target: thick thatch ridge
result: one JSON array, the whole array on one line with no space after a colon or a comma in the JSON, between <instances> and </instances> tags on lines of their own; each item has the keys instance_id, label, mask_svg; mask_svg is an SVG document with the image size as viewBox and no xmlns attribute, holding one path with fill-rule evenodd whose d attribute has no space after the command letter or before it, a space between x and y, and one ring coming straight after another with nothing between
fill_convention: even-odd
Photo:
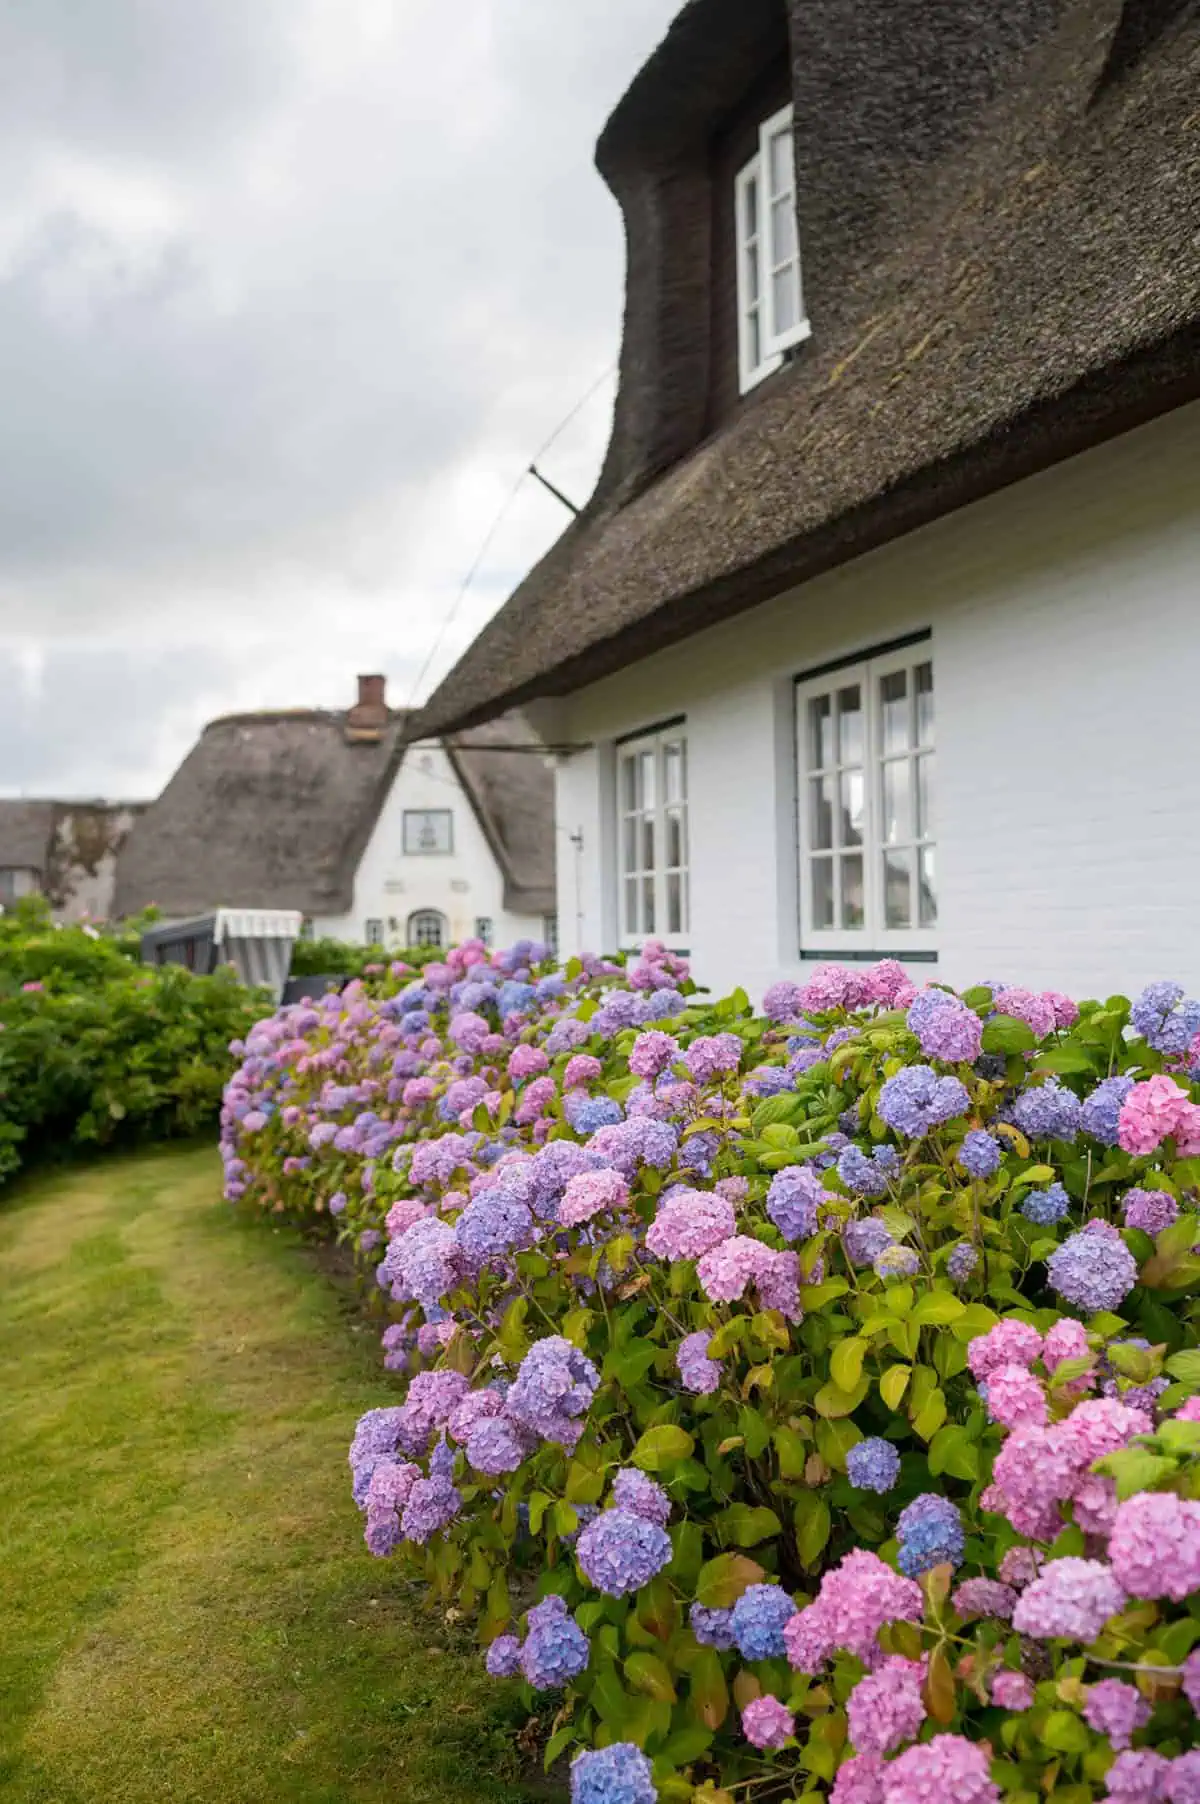
<instances>
[{"instance_id":1,"label":"thick thatch ridge","mask_svg":"<svg viewBox=\"0 0 1200 1804\"><path fill-rule=\"evenodd\" d=\"M1200 394L1200 17L1190 0L961 0L789 0L807 297L814 335L794 362L705 444L698 443L707 381L705 185L697 156L703 103L716 123L771 28L768 0L730 10L721 0L692 0L605 130L599 160L626 213L629 271L621 382L610 452L593 500L467 652L419 717L423 732L460 727L537 697L566 693L971 500ZM726 77L716 75L735 13L740 19Z\"/></svg>"},{"instance_id":2,"label":"thick thatch ridge","mask_svg":"<svg viewBox=\"0 0 1200 1804\"><path fill-rule=\"evenodd\" d=\"M373 735L355 737L353 721L344 712L294 709L220 717L209 724L162 794L132 830L118 860L114 913L123 917L154 903L169 917L200 913L217 906L297 909L308 916L337 916L350 912L357 867L413 738L409 713L391 712ZM505 880L507 906L518 911L550 913L553 908L553 778L538 757L469 751L454 756L462 785L494 848ZM518 719L484 729L492 744L530 741L529 729ZM498 759L511 768L500 774L491 767Z\"/></svg>"}]
</instances>

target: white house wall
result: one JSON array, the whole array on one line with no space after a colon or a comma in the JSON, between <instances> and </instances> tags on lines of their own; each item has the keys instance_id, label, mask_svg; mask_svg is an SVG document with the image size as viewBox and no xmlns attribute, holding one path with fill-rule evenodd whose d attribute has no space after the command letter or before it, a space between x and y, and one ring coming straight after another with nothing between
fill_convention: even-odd
<instances>
[{"instance_id":1,"label":"white house wall","mask_svg":"<svg viewBox=\"0 0 1200 1804\"><path fill-rule=\"evenodd\" d=\"M388 944L406 946L408 920L417 910L435 909L448 919L450 944L473 936L480 918L492 920L494 943L501 947L523 937L542 939L543 918L509 913L504 906L502 875L468 797L459 784L447 754L439 747L412 747L407 753L360 863L356 877L351 914L317 918L313 933L362 942L368 920L382 920ZM406 810L448 809L453 813L453 851L449 854L405 855L403 848L403 815Z\"/></svg>"},{"instance_id":2,"label":"white house wall","mask_svg":"<svg viewBox=\"0 0 1200 1804\"><path fill-rule=\"evenodd\" d=\"M687 718L692 896L690 943L697 978L719 992L741 983L757 993L778 976L803 977L796 909L792 678L922 628L932 629L938 745L939 976L957 985L988 976L1094 996L1169 976L1200 986L1200 430L1200 407L1192 406L992 497L567 698L562 723L570 739L593 747L564 761L557 774L560 928L565 949L616 944L615 837L611 791L615 738L683 713ZM582 851L570 852L564 834L581 837Z\"/></svg>"}]
</instances>

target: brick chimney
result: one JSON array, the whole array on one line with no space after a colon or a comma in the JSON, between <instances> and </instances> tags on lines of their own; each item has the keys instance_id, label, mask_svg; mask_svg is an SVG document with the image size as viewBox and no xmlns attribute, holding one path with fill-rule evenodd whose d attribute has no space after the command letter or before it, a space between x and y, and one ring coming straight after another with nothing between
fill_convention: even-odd
<instances>
[{"instance_id":1,"label":"brick chimney","mask_svg":"<svg viewBox=\"0 0 1200 1804\"><path fill-rule=\"evenodd\" d=\"M358 697L356 704L348 710L345 721L345 737L349 743L377 743L390 719L386 696L386 677L381 674L360 674L357 679Z\"/></svg>"}]
</instances>

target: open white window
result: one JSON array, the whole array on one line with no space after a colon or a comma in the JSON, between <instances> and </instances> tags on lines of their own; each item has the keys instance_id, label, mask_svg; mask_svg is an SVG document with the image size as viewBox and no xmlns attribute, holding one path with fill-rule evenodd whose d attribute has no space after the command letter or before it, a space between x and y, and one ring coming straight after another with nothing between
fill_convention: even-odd
<instances>
[{"instance_id":1,"label":"open white window","mask_svg":"<svg viewBox=\"0 0 1200 1804\"><path fill-rule=\"evenodd\" d=\"M617 749L619 900L622 946L633 947L652 935L670 944L684 946L689 929L687 750L684 724L677 723L621 743Z\"/></svg>"},{"instance_id":2,"label":"open white window","mask_svg":"<svg viewBox=\"0 0 1200 1804\"><path fill-rule=\"evenodd\" d=\"M933 667L928 639L796 684L801 935L803 951L898 953L936 950L935 731Z\"/></svg>"},{"instance_id":3,"label":"open white window","mask_svg":"<svg viewBox=\"0 0 1200 1804\"><path fill-rule=\"evenodd\" d=\"M758 151L735 179L739 368L740 388L743 393L781 366L786 351L809 336L810 329L804 310L796 209L796 175L791 105L769 118L761 127Z\"/></svg>"}]
</instances>

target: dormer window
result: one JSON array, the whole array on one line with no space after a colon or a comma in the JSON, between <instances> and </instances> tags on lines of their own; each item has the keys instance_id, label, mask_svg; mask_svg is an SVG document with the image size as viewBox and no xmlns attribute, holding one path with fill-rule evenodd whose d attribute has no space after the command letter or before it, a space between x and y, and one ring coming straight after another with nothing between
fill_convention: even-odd
<instances>
[{"instance_id":1,"label":"dormer window","mask_svg":"<svg viewBox=\"0 0 1200 1804\"><path fill-rule=\"evenodd\" d=\"M738 307L739 383L743 394L781 366L786 352L809 336L810 328L804 311L796 212L796 177L792 109L790 105L768 118L760 129L758 153L739 171L735 183Z\"/></svg>"}]
</instances>

